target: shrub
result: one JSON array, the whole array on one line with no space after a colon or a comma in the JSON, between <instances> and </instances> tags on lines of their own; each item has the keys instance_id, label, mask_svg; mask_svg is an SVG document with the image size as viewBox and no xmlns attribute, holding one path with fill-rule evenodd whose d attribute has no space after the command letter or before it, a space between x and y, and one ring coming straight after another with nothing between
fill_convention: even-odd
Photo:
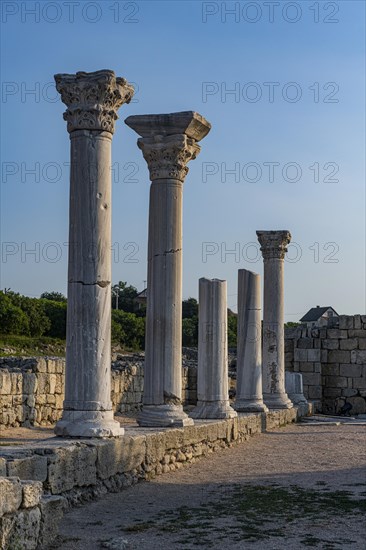
<instances>
[{"instance_id":1,"label":"shrub","mask_svg":"<svg viewBox=\"0 0 366 550\"><path fill-rule=\"evenodd\" d=\"M30 333L29 326L29 321L27 315L23 312L21 308L13 304L10 298L2 292L0 292L0 333L5 334L27 335Z\"/></svg>"},{"instance_id":2,"label":"shrub","mask_svg":"<svg viewBox=\"0 0 366 550\"><path fill-rule=\"evenodd\" d=\"M134 349L144 349L145 327L145 319L138 317L133 313L125 312L121 310L112 310L112 339L124 347Z\"/></svg>"},{"instance_id":3,"label":"shrub","mask_svg":"<svg viewBox=\"0 0 366 550\"><path fill-rule=\"evenodd\" d=\"M67 305L66 301L55 301L47 299L41 299L44 311L47 317L50 321L50 326L46 332L46 336L64 339L66 338L66 327Z\"/></svg>"},{"instance_id":4,"label":"shrub","mask_svg":"<svg viewBox=\"0 0 366 550\"><path fill-rule=\"evenodd\" d=\"M197 347L198 343L198 317L196 316L192 318L184 318L182 321L182 342L183 346L192 347Z\"/></svg>"}]
</instances>

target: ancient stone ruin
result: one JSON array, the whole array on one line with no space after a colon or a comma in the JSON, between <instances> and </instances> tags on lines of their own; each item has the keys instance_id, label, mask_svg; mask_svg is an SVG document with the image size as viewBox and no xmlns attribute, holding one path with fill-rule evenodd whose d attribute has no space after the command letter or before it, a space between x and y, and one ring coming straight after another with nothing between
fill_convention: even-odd
<instances>
[{"instance_id":1,"label":"ancient stone ruin","mask_svg":"<svg viewBox=\"0 0 366 550\"><path fill-rule=\"evenodd\" d=\"M116 78L113 71L103 70L92 73L79 72L75 75L59 74L55 76L56 87L67 107L64 114L71 143L69 235L68 292L66 363L66 385L63 417L54 428L56 435L78 437L98 437L122 435L123 430L113 418L110 378L111 360L111 162L111 143L118 109L125 103L129 103L133 95L133 88L124 78Z\"/></svg>"},{"instance_id":2,"label":"ancient stone ruin","mask_svg":"<svg viewBox=\"0 0 366 550\"><path fill-rule=\"evenodd\" d=\"M257 231L264 262L263 329L261 325L260 276L242 268L238 274L238 332L236 373L236 400L229 400L227 312L227 286L224 280L201 278L199 282L199 341L198 362L182 360L182 212L183 184L188 172L187 162L195 159L200 150L199 142L210 132L211 125L203 116L193 111L166 114L129 116L124 122L139 135L137 143L147 163L151 179L149 213L146 342L145 356L119 360L111 364L111 143L119 108L132 99L134 89L125 79L116 77L112 70L55 75L56 85L67 108L64 114L71 143L67 333L66 361L54 358L2 359L0 365L1 427L55 425L56 438L31 443L28 448L9 447L0 453L0 486L1 548L27 539L27 549L40 548L54 538L64 508L166 472L178 469L215 450L245 441L249 436L292 422L312 411L311 399L321 400L327 407L330 395L322 385L322 379L334 378L334 384L343 388L342 397L365 398L365 364L366 319L354 320L351 328L320 329L319 334L297 332L285 349L284 318L284 259L291 236L288 230ZM138 412L137 425L122 427L115 413Z\"/></svg>"},{"instance_id":3,"label":"ancient stone ruin","mask_svg":"<svg viewBox=\"0 0 366 550\"><path fill-rule=\"evenodd\" d=\"M310 328L303 326L286 329L285 334L286 358L286 371L301 374L303 390L306 399L311 400L317 411L327 414L338 414L343 406L348 403L352 406L351 414L366 414L366 315L341 315L329 321L327 326L319 328Z\"/></svg>"},{"instance_id":4,"label":"ancient stone ruin","mask_svg":"<svg viewBox=\"0 0 366 550\"><path fill-rule=\"evenodd\" d=\"M178 426L193 425L192 421L183 410L182 403L181 369L182 359L182 227L183 183L188 172L187 162L196 158L200 150L198 142L206 136L212 126L200 115L193 112L182 112L165 115L144 115L128 117L124 122L141 136L138 140L138 144L148 165L151 180L149 214L148 259L146 332L145 359L145 381L142 411L138 421L141 426Z\"/></svg>"},{"instance_id":5,"label":"ancient stone ruin","mask_svg":"<svg viewBox=\"0 0 366 550\"><path fill-rule=\"evenodd\" d=\"M63 413L55 428L56 435L66 437L110 437L123 435L123 429L114 418L111 397L111 320L111 141L118 109L133 98L133 89L124 78L116 78L113 71L104 70L92 73L60 74L55 76L56 86L67 109L64 115L71 141L70 200L70 246L68 279L67 345ZM149 427L169 427L193 425L193 418L231 418L237 415L229 403L228 390L226 281L200 279L200 312L197 385L198 403L190 417L182 408L182 213L183 183L188 172L187 162L196 158L200 150L198 143L210 132L211 126L199 113L188 111L170 114L129 116L124 122L140 136L137 143L148 165L151 181L149 215L146 336L144 372L143 408L138 418L139 425ZM240 294L245 293L247 304L240 312L240 329L237 410L265 411L293 407L285 392L284 347L284 316L283 259L291 237L289 231L257 231L264 261L263 373L264 403L262 394L261 343L259 327L259 283L240 283ZM254 343L250 338L246 315L251 315L256 334Z\"/></svg>"}]
</instances>

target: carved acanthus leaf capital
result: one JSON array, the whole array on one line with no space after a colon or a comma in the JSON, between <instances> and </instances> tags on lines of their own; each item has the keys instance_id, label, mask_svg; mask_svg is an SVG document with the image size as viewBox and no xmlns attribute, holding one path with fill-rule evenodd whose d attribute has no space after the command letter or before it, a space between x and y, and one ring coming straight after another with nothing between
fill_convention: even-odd
<instances>
[{"instance_id":1,"label":"carved acanthus leaf capital","mask_svg":"<svg viewBox=\"0 0 366 550\"><path fill-rule=\"evenodd\" d=\"M200 147L194 139L188 137L184 134L177 134L166 136L156 135L152 137L138 138L138 146L142 151L144 158L148 165L151 180L171 178L177 179L183 182L189 170L186 165L191 160L195 159L200 151Z\"/></svg>"},{"instance_id":2,"label":"carved acanthus leaf capital","mask_svg":"<svg viewBox=\"0 0 366 550\"><path fill-rule=\"evenodd\" d=\"M129 103L133 97L134 89L124 78L116 77L114 72L110 70L102 70L91 73L81 72L74 74L55 74L56 88L61 95L62 102L68 107L63 116L67 123L67 129L70 133L76 130L93 130L109 132L113 135L115 122L118 118L117 111L124 103Z\"/></svg>"},{"instance_id":3,"label":"carved acanthus leaf capital","mask_svg":"<svg viewBox=\"0 0 366 550\"><path fill-rule=\"evenodd\" d=\"M262 255L265 260L270 259L279 259L283 260L287 251L287 246L291 240L291 235L289 231L285 230L280 230L278 231L258 231L256 232L261 248Z\"/></svg>"}]
</instances>

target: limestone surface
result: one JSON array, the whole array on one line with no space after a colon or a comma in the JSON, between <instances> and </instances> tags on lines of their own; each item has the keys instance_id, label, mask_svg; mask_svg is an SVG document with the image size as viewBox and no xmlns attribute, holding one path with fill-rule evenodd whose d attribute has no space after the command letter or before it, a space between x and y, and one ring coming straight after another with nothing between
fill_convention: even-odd
<instances>
[{"instance_id":1,"label":"limestone surface","mask_svg":"<svg viewBox=\"0 0 366 550\"><path fill-rule=\"evenodd\" d=\"M18 478L0 478L0 517L4 516L3 515L15 512L20 506L22 502L22 486Z\"/></svg>"},{"instance_id":2,"label":"limestone surface","mask_svg":"<svg viewBox=\"0 0 366 550\"><path fill-rule=\"evenodd\" d=\"M38 481L22 481L21 483L23 491L22 507L27 508L32 508L38 505L40 501L41 497L43 493L43 487L42 482Z\"/></svg>"}]
</instances>

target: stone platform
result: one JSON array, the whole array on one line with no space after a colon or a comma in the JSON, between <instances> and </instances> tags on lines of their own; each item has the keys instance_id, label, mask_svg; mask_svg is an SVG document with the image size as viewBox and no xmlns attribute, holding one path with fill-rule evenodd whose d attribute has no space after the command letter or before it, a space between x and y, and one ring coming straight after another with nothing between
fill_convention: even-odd
<instances>
[{"instance_id":1,"label":"stone platform","mask_svg":"<svg viewBox=\"0 0 366 550\"><path fill-rule=\"evenodd\" d=\"M16 542L19 549L44 548L56 535L58 522L67 508L98 497L108 492L116 492L141 480L149 480L157 475L179 469L217 450L246 441L249 437L296 421L300 416L311 413L311 406L301 411L297 408L253 414L240 414L235 418L220 420L196 420L194 426L174 429L139 428L133 420L124 423L125 435L119 438L103 439L65 439L56 437L34 438L27 434L15 441L6 438L6 431L2 432L0 442L0 481L2 488L0 495L0 548L11 548Z\"/></svg>"}]
</instances>

